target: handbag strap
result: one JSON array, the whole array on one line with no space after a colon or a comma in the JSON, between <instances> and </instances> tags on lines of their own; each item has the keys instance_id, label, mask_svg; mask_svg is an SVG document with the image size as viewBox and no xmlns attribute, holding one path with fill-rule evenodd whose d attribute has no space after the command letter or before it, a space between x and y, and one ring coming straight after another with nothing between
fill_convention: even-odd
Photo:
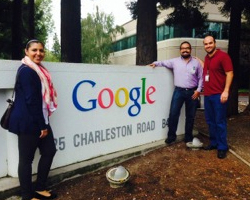
<instances>
[{"instance_id":1,"label":"handbag strap","mask_svg":"<svg viewBox=\"0 0 250 200\"><path fill-rule=\"evenodd\" d=\"M16 75L15 82L12 94L11 98L12 100L13 101L15 93L15 92L17 85L17 80L21 70L26 66L22 66L24 67L19 68ZM7 101L8 101L8 100L7 99Z\"/></svg>"}]
</instances>

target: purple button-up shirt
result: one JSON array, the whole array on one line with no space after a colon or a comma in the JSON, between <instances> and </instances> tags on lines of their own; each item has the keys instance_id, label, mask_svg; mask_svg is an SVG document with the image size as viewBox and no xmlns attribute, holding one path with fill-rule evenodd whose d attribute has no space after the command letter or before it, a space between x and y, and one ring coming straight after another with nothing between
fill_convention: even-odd
<instances>
[{"instance_id":1,"label":"purple button-up shirt","mask_svg":"<svg viewBox=\"0 0 250 200\"><path fill-rule=\"evenodd\" d=\"M181 56L179 57L162 61L156 61L152 63L156 65L157 66L162 66L173 70L174 78L174 85L178 87L185 88L193 88L197 87L197 91L201 92L201 91L203 87L203 78L202 76L203 72L203 68L200 63L196 58L192 57L191 57L189 61L187 63Z\"/></svg>"}]
</instances>

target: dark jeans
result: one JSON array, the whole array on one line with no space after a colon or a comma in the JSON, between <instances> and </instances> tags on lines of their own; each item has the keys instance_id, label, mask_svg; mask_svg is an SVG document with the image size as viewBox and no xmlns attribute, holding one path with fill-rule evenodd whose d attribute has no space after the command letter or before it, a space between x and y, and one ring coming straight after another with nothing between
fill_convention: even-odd
<instances>
[{"instance_id":1,"label":"dark jeans","mask_svg":"<svg viewBox=\"0 0 250 200\"><path fill-rule=\"evenodd\" d=\"M209 127L210 143L213 146L217 146L218 151L219 150L228 150L227 137L227 118L226 120L227 107L228 103L227 102L222 104L220 101L220 98L221 94L215 94L217 95L205 96L204 100L205 114L206 121Z\"/></svg>"},{"instance_id":2,"label":"dark jeans","mask_svg":"<svg viewBox=\"0 0 250 200\"><path fill-rule=\"evenodd\" d=\"M192 96L194 93L195 89L188 89L188 90L176 87L173 94L171 102L168 125L169 127L168 136L168 140L175 140L176 138L176 134L180 113L181 109L184 103L185 103L185 113L186 117L185 122L185 142L189 142L193 140L193 133L192 135L196 110L198 106L199 102L198 99L194 100L193 101Z\"/></svg>"},{"instance_id":3,"label":"dark jeans","mask_svg":"<svg viewBox=\"0 0 250 200\"><path fill-rule=\"evenodd\" d=\"M19 159L18 173L20 184L22 196L22 200L29 200L34 197L34 192L32 186L32 164L37 147L38 148L41 156L38 165L36 186L35 190L40 191L45 190L45 186L54 156L56 152L56 147L54 141L53 133L50 126L48 126L48 134L45 138L41 139L39 137L40 133L32 135L30 134L20 134L18 137Z\"/></svg>"}]
</instances>

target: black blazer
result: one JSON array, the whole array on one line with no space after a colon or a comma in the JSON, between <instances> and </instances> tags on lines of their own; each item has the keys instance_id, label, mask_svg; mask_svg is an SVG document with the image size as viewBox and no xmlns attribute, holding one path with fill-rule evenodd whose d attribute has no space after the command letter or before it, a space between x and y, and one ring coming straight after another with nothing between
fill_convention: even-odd
<instances>
[{"instance_id":1,"label":"black blazer","mask_svg":"<svg viewBox=\"0 0 250 200\"><path fill-rule=\"evenodd\" d=\"M9 127L9 131L16 134L36 134L40 135L41 131L47 128L43 114L43 110L42 105L43 107L42 90L41 81L38 75L34 70L24 64L19 67L17 74L17 80L15 88L15 99L13 109L10 118Z\"/></svg>"}]
</instances>

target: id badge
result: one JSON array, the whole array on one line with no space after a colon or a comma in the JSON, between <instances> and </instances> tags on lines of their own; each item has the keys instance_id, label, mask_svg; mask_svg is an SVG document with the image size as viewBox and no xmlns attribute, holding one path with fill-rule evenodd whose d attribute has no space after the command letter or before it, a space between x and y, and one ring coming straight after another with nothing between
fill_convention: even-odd
<instances>
[{"instance_id":1,"label":"id badge","mask_svg":"<svg viewBox=\"0 0 250 200\"><path fill-rule=\"evenodd\" d=\"M209 74L205 75L205 81L208 82L209 82L209 75L207 75Z\"/></svg>"}]
</instances>

